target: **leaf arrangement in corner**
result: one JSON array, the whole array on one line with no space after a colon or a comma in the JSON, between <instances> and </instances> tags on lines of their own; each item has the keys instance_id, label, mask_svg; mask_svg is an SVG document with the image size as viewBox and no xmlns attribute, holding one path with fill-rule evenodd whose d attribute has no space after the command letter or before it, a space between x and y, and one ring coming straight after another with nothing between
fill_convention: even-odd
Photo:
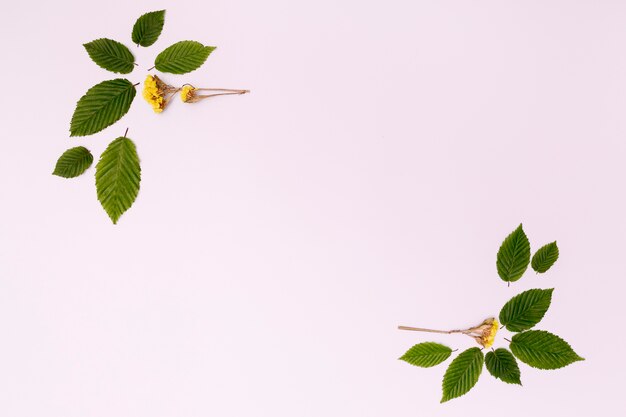
<instances>
[{"instance_id":1,"label":"leaf arrangement in corner","mask_svg":"<svg viewBox=\"0 0 626 417\"><path fill-rule=\"evenodd\" d=\"M457 355L449 365L444 375L442 385L442 403L466 394L475 386L481 374L483 363L493 377L508 384L522 385L518 360L531 367L544 370L558 369L583 360L564 339L547 331L532 329L543 319L551 304L554 288L548 289L531 289L520 293L504 304L499 314L499 322L491 317L477 326L462 330L436 330L402 326L398 327L403 330L448 334L462 334L472 337L484 348L490 348L493 343L500 324L514 334L509 341L509 348L499 347L488 352L485 356L479 347L470 348ZM530 264L537 273L544 273L552 267L558 258L559 252L556 242L545 245L538 250L531 259L530 243L521 225L506 237L497 253L496 269L501 279L509 284L521 279ZM410 348L400 359L410 364L421 367L432 367L444 362L452 355L453 351L450 347L434 342L422 342Z\"/></svg>"},{"instance_id":2,"label":"leaf arrangement in corner","mask_svg":"<svg viewBox=\"0 0 626 417\"><path fill-rule=\"evenodd\" d=\"M125 135L112 141L101 156L96 168L96 186L97 198L114 224L133 204L139 192L140 174L140 163L135 144ZM133 83L124 77L102 81L90 88L78 101L70 122L70 137L81 137L95 134L113 125L127 114L136 96L136 87L140 83ZM156 70L173 74L185 74L201 67L216 48L195 41L185 40L171 45L158 54L154 63ZM175 93L181 91L181 102L194 103L210 97L247 93L248 90L194 88L188 84L178 88L167 85L156 76L147 75L143 95L157 113L162 111ZM95 64L108 71L119 74L131 74L137 65L130 49L122 43L108 38L99 38L83 45L88 55ZM138 46L149 47L159 39L165 23L165 9L142 14L135 22L131 35L132 42ZM65 178L75 178L84 173L93 163L93 157L90 151L82 145L67 150L58 158L53 174ZM197 94L201 91L211 91L212 94Z\"/></svg>"}]
</instances>

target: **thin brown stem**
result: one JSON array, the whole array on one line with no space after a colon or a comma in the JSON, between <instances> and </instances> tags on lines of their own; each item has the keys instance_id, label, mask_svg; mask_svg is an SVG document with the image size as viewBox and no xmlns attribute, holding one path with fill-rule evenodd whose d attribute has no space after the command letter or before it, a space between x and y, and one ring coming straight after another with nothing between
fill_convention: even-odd
<instances>
[{"instance_id":1,"label":"thin brown stem","mask_svg":"<svg viewBox=\"0 0 626 417\"><path fill-rule=\"evenodd\" d=\"M446 334L461 333L465 333L465 331L461 330L447 330L449 331L420 328L405 326L398 326L398 329L403 330L415 331L424 332L435 333Z\"/></svg>"},{"instance_id":2,"label":"thin brown stem","mask_svg":"<svg viewBox=\"0 0 626 417\"><path fill-rule=\"evenodd\" d=\"M244 94L248 91L246 90L240 90L242 91L232 92L228 92L220 93L205 95L196 95L197 99L202 99L219 96L228 95L239 95Z\"/></svg>"},{"instance_id":3,"label":"thin brown stem","mask_svg":"<svg viewBox=\"0 0 626 417\"><path fill-rule=\"evenodd\" d=\"M175 88L168 98L166 98L166 102L167 101L171 100L173 96L177 94L181 89L182 88L177 88L176 90Z\"/></svg>"},{"instance_id":4,"label":"thin brown stem","mask_svg":"<svg viewBox=\"0 0 626 417\"><path fill-rule=\"evenodd\" d=\"M215 88L197 88L196 91L212 91L231 92L236 92L240 94L250 93L250 90L236 89Z\"/></svg>"}]
</instances>

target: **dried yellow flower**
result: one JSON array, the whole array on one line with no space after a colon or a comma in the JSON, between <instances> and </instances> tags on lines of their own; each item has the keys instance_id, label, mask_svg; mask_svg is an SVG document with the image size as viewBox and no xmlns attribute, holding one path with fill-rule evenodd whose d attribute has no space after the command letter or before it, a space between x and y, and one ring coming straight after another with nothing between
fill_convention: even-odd
<instances>
[{"instance_id":1,"label":"dried yellow flower","mask_svg":"<svg viewBox=\"0 0 626 417\"><path fill-rule=\"evenodd\" d=\"M156 76L148 75L144 83L143 96L146 101L151 105L155 113L159 113L163 111L168 102L166 95L173 92L177 91L175 88L165 83Z\"/></svg>"},{"instance_id":2,"label":"dried yellow flower","mask_svg":"<svg viewBox=\"0 0 626 417\"><path fill-rule=\"evenodd\" d=\"M196 90L193 86L189 85L186 85L182 87L180 95L182 101L184 102L188 102L193 99L194 95L194 91Z\"/></svg>"},{"instance_id":3,"label":"dried yellow flower","mask_svg":"<svg viewBox=\"0 0 626 417\"><path fill-rule=\"evenodd\" d=\"M488 348L493 345L499 325L498 321L494 318L488 318L478 325L467 329L459 330L437 330L420 328L403 326L399 326L399 329L424 332L448 334L459 333L467 335L475 340L484 348Z\"/></svg>"}]
</instances>

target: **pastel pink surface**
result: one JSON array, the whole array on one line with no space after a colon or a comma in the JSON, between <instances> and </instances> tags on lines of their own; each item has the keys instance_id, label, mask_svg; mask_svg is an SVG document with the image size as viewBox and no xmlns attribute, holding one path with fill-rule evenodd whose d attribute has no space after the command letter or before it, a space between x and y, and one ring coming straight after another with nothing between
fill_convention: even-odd
<instances>
[{"instance_id":1,"label":"pastel pink surface","mask_svg":"<svg viewBox=\"0 0 626 417\"><path fill-rule=\"evenodd\" d=\"M626 410L621 391L625 366L620 353L626 342L620 321L623 316L626 152L626 3L567 1L315 1L121 1L93 2L60 0L56 2L5 2L0 41L3 79L0 232L0 415L13 417L208 416L315 416L622 415ZM523 387L506 385L484 372L471 394L440 406L440 384L446 365L420 370L397 360L411 345L432 339L462 350L473 345L468 338L397 331L396 325L448 328L467 327L495 314L515 293L532 288L555 288L552 306L539 327L564 337L587 360L557 371L540 371L521 365ZM183 76L162 75L170 83L250 89L252 94L187 105L177 102L158 116L139 97L123 120L93 137L69 139L69 121L77 99L94 83L117 77L91 63L81 44L100 37L114 38L130 46L140 65L127 79L142 82L157 53L178 40L189 39L218 47L201 69ZM92 169L78 179L66 180L50 175L57 157L68 147L83 145L98 155L128 127L142 161L141 193L135 204L113 227L96 199ZM496 277L495 254L502 239L522 221L533 249L557 239L562 259L543 277L530 273L509 288ZM148 49L133 47L129 32L140 13L167 8L165 30L156 44ZM502 332L494 347L505 346Z\"/></svg>"}]
</instances>

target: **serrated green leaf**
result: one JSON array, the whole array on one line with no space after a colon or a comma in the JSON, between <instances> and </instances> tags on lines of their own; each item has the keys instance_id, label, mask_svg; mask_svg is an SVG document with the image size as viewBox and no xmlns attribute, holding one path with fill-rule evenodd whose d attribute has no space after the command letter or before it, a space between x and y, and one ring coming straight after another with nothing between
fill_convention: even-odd
<instances>
[{"instance_id":1,"label":"serrated green leaf","mask_svg":"<svg viewBox=\"0 0 626 417\"><path fill-rule=\"evenodd\" d=\"M139 17L133 26L132 35L132 40L135 44L147 47L155 43L163 30L165 14L165 10L160 10L146 13Z\"/></svg>"},{"instance_id":2,"label":"serrated green leaf","mask_svg":"<svg viewBox=\"0 0 626 417\"><path fill-rule=\"evenodd\" d=\"M521 385L520 372L516 359L511 352L504 348L499 348L494 351L488 352L485 357L485 365L490 374L496 378L508 383Z\"/></svg>"},{"instance_id":3,"label":"serrated green leaf","mask_svg":"<svg viewBox=\"0 0 626 417\"><path fill-rule=\"evenodd\" d=\"M81 97L77 104L76 108L72 117L70 129L71 136L87 136L98 132L113 124L120 119L127 113L136 94L135 88L130 81L123 79L115 79L102 82L89 89L86 94Z\"/></svg>"},{"instance_id":4,"label":"serrated green leaf","mask_svg":"<svg viewBox=\"0 0 626 417\"><path fill-rule=\"evenodd\" d=\"M81 175L84 171L90 167L93 161L93 157L90 151L86 148L82 146L67 149L58 159L53 173L53 174L65 178L73 178Z\"/></svg>"},{"instance_id":5,"label":"serrated green leaf","mask_svg":"<svg viewBox=\"0 0 626 417\"><path fill-rule=\"evenodd\" d=\"M508 301L503 307L500 312L499 319L501 324L506 326L507 330L514 332L520 332L531 328L541 321L550 306L552 294L554 289L531 289L517 295Z\"/></svg>"},{"instance_id":6,"label":"serrated green leaf","mask_svg":"<svg viewBox=\"0 0 626 417\"><path fill-rule=\"evenodd\" d=\"M117 41L105 38L100 38L83 45L92 60L99 66L107 70L118 73L127 74L133 71L134 65L134 57L128 48L124 45Z\"/></svg>"},{"instance_id":7,"label":"serrated green leaf","mask_svg":"<svg viewBox=\"0 0 626 417\"><path fill-rule=\"evenodd\" d=\"M534 255L531 262L532 267L535 271L539 273L543 273L547 271L557 260L559 256L559 250L556 241L545 245L540 248Z\"/></svg>"},{"instance_id":8,"label":"serrated green leaf","mask_svg":"<svg viewBox=\"0 0 626 417\"><path fill-rule=\"evenodd\" d=\"M452 351L449 347L438 343L430 342L426 342L417 344L410 348L402 357L398 358L412 365L426 368L435 366L443 362L451 355Z\"/></svg>"},{"instance_id":9,"label":"serrated green leaf","mask_svg":"<svg viewBox=\"0 0 626 417\"><path fill-rule=\"evenodd\" d=\"M197 69L204 63L215 47L205 46L198 42L194 41L180 41L167 48L156 57L155 63L155 67L158 71L176 74L184 74Z\"/></svg>"},{"instance_id":10,"label":"serrated green leaf","mask_svg":"<svg viewBox=\"0 0 626 417\"><path fill-rule=\"evenodd\" d=\"M574 362L585 360L577 354L576 354L569 344L559 337L549 332L541 330L530 330L525 332L519 333L514 335L511 340L510 347L514 355L523 362L534 368L543 369L556 369L564 367Z\"/></svg>"},{"instance_id":11,"label":"serrated green leaf","mask_svg":"<svg viewBox=\"0 0 626 417\"><path fill-rule=\"evenodd\" d=\"M502 280L509 282L513 282L520 279L526 270L530 261L530 244L521 224L518 228L511 233L503 242L497 254L497 271Z\"/></svg>"},{"instance_id":12,"label":"serrated green leaf","mask_svg":"<svg viewBox=\"0 0 626 417\"><path fill-rule=\"evenodd\" d=\"M104 209L115 225L123 213L131 207L138 194L140 185L141 171L139 160L134 143L127 137L119 137L110 143L102 155L96 167L96 182L97 196Z\"/></svg>"},{"instance_id":13,"label":"serrated green leaf","mask_svg":"<svg viewBox=\"0 0 626 417\"><path fill-rule=\"evenodd\" d=\"M441 401L442 403L461 396L465 394L474 387L478 380L482 370L484 359L482 351L477 346L464 351L453 360L447 369L444 376L442 385L443 393Z\"/></svg>"}]
</instances>

